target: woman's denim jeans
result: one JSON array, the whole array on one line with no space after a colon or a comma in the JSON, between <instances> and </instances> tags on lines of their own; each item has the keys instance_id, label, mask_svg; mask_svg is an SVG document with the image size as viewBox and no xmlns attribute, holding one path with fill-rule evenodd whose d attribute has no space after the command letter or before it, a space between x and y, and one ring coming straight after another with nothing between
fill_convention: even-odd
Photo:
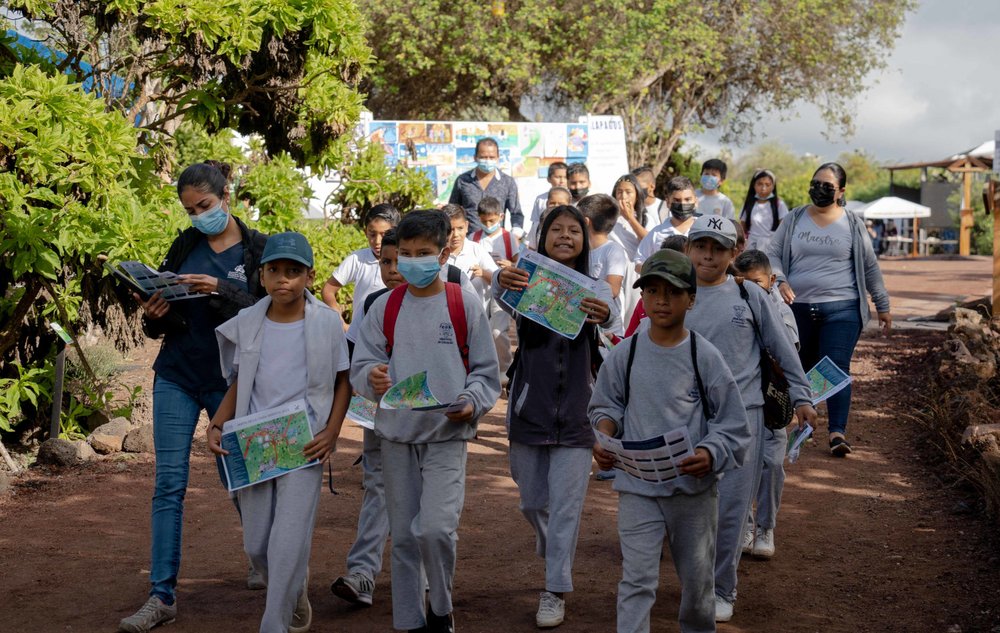
<instances>
[{"instance_id":1,"label":"woman's denim jeans","mask_svg":"<svg viewBox=\"0 0 1000 633\"><path fill-rule=\"evenodd\" d=\"M791 307L795 317L800 339L800 358L804 371L808 371L826 355L843 371L850 374L850 363L862 329L859 300L854 299L821 303L792 303ZM847 387L827 400L829 433L845 433L851 401L852 388L849 383Z\"/></svg>"},{"instance_id":2,"label":"woman's denim jeans","mask_svg":"<svg viewBox=\"0 0 1000 633\"><path fill-rule=\"evenodd\" d=\"M214 415L224 396L225 391L209 391L193 393L170 381L156 376L153 389L153 427L156 463L155 488L152 503L151 528L152 532L150 580L152 585L150 595L155 595L168 604L173 603L181 552L183 504L189 476L190 455L193 435L202 409L206 410L210 417Z\"/></svg>"}]
</instances>

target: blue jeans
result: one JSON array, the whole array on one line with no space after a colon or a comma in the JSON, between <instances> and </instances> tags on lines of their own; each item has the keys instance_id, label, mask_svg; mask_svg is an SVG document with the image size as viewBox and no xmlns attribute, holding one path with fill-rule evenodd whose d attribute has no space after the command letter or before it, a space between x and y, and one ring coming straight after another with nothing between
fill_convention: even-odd
<instances>
[{"instance_id":1,"label":"blue jeans","mask_svg":"<svg viewBox=\"0 0 1000 633\"><path fill-rule=\"evenodd\" d=\"M150 596L155 595L168 604L173 604L180 562L183 512L183 504L189 477L190 455L193 435L202 409L206 410L210 417L214 415L224 396L225 391L208 391L193 393L166 379L156 375L153 390L153 402L154 440L156 460L155 488L152 502Z\"/></svg>"},{"instance_id":2,"label":"blue jeans","mask_svg":"<svg viewBox=\"0 0 1000 633\"><path fill-rule=\"evenodd\" d=\"M791 306L799 332L800 344L799 356L804 370L808 371L826 355L841 369L849 375L851 359L862 330L859 299L808 304L792 303ZM847 387L827 400L828 416L828 432L845 433L850 408L852 389L850 383Z\"/></svg>"}]
</instances>

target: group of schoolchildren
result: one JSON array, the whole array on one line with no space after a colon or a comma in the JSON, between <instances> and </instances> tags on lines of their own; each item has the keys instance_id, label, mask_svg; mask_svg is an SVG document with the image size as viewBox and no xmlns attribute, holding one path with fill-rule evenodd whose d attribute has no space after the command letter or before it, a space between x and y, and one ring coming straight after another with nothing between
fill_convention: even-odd
<instances>
[{"instance_id":1,"label":"group of schoolchildren","mask_svg":"<svg viewBox=\"0 0 1000 633\"><path fill-rule=\"evenodd\" d=\"M557 163L548 170L551 189L537 200L523 235L528 248L599 281L597 295L580 303L587 318L579 335L569 339L517 314L501 297L528 285L529 273L517 267L518 239L503 227L503 206L488 195L478 203L480 228L471 231L462 206L400 213L389 205L374 206L363 220L368 246L347 256L324 284L321 302L308 293L316 275L311 247L300 233L270 236L261 259L261 280L269 295L217 329L224 374L232 385L208 429L209 448L220 455L222 423L248 413L304 398L314 435L304 454L325 463L334 450L352 393L376 402L396 382L425 370L435 397L451 404L444 412L378 409L373 430L363 430L364 493L346 573L332 584L332 593L353 603L370 606L386 540L390 535L393 627L405 631L454 632L452 597L459 520L464 501L467 443L476 437L477 423L506 389L511 474L519 490L520 510L536 532L536 553L546 562L536 626L549 629L563 622L592 460L610 474L614 458L595 442L594 431L625 440L643 440L683 427L689 432L695 452L678 466L682 476L655 485L619 471L612 485L619 494L618 524L624 572L618 587L617 631L649 631L665 537L681 584L680 627L686 633L709 631L733 616L740 553L770 557L783 477L784 431L767 431L762 423L761 351L764 347L783 367L798 420L816 423L808 387L796 350L793 321L768 291L773 279L767 257L758 250L742 251L742 230L729 199L719 192L726 165L717 159L704 164L700 190L682 176L669 180L664 201L653 196L653 171L642 168L617 180L610 195L592 194L586 165ZM268 589L261 632L302 632L311 626L307 568L323 470L310 467L237 491L247 555ZM354 283L353 319L345 326L336 303L337 290ZM511 321L516 325L516 353L511 354Z\"/></svg>"}]
</instances>

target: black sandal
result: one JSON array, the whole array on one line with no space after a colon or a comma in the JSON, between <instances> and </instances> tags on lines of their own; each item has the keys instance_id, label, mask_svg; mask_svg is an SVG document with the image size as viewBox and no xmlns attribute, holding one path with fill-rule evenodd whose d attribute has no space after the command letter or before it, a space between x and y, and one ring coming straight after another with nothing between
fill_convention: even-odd
<instances>
[{"instance_id":1,"label":"black sandal","mask_svg":"<svg viewBox=\"0 0 1000 633\"><path fill-rule=\"evenodd\" d=\"M835 437L830 440L830 452L833 457L844 457L852 452L851 445L842 437Z\"/></svg>"}]
</instances>

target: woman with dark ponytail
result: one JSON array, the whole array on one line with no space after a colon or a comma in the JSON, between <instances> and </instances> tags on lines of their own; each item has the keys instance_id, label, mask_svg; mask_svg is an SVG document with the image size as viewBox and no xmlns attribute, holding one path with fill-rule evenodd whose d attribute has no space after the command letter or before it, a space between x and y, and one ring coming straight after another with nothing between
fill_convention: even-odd
<instances>
[{"instance_id":1,"label":"woman with dark ponytail","mask_svg":"<svg viewBox=\"0 0 1000 633\"><path fill-rule=\"evenodd\" d=\"M148 337L164 339L153 367L155 374L153 390L153 431L156 461L155 486L152 502L150 588L149 599L135 614L121 621L119 630L131 633L145 632L176 617L175 590L180 563L183 505L189 474L189 459L193 435L202 409L213 417L228 387L221 372L215 329L266 294L259 280L260 262L267 236L249 228L230 212L229 167L213 160L188 166L176 182L179 199L192 224L175 239L159 269L179 274L180 280L202 296L169 303L158 292L147 298L135 296L144 311L143 328Z\"/></svg>"},{"instance_id":2,"label":"woman with dark ponytail","mask_svg":"<svg viewBox=\"0 0 1000 633\"><path fill-rule=\"evenodd\" d=\"M778 195L776 178L771 170L759 169L753 174L740 216L740 220L747 236L747 250L759 250L766 251L767 246L780 223L789 212L785 203Z\"/></svg>"},{"instance_id":3,"label":"woman with dark ponytail","mask_svg":"<svg viewBox=\"0 0 1000 633\"><path fill-rule=\"evenodd\" d=\"M851 358L862 330L871 317L868 300L871 296L884 333L889 334L892 321L889 301L876 256L863 221L845 208L847 175L838 163L826 163L817 169L810 183L809 194L812 204L797 208L781 223L767 250L782 298L792 307L800 337L800 360L806 372L825 356L849 375ZM846 388L827 399L830 454L842 458L853 450L845 436L851 398L851 387L849 383Z\"/></svg>"}]
</instances>

